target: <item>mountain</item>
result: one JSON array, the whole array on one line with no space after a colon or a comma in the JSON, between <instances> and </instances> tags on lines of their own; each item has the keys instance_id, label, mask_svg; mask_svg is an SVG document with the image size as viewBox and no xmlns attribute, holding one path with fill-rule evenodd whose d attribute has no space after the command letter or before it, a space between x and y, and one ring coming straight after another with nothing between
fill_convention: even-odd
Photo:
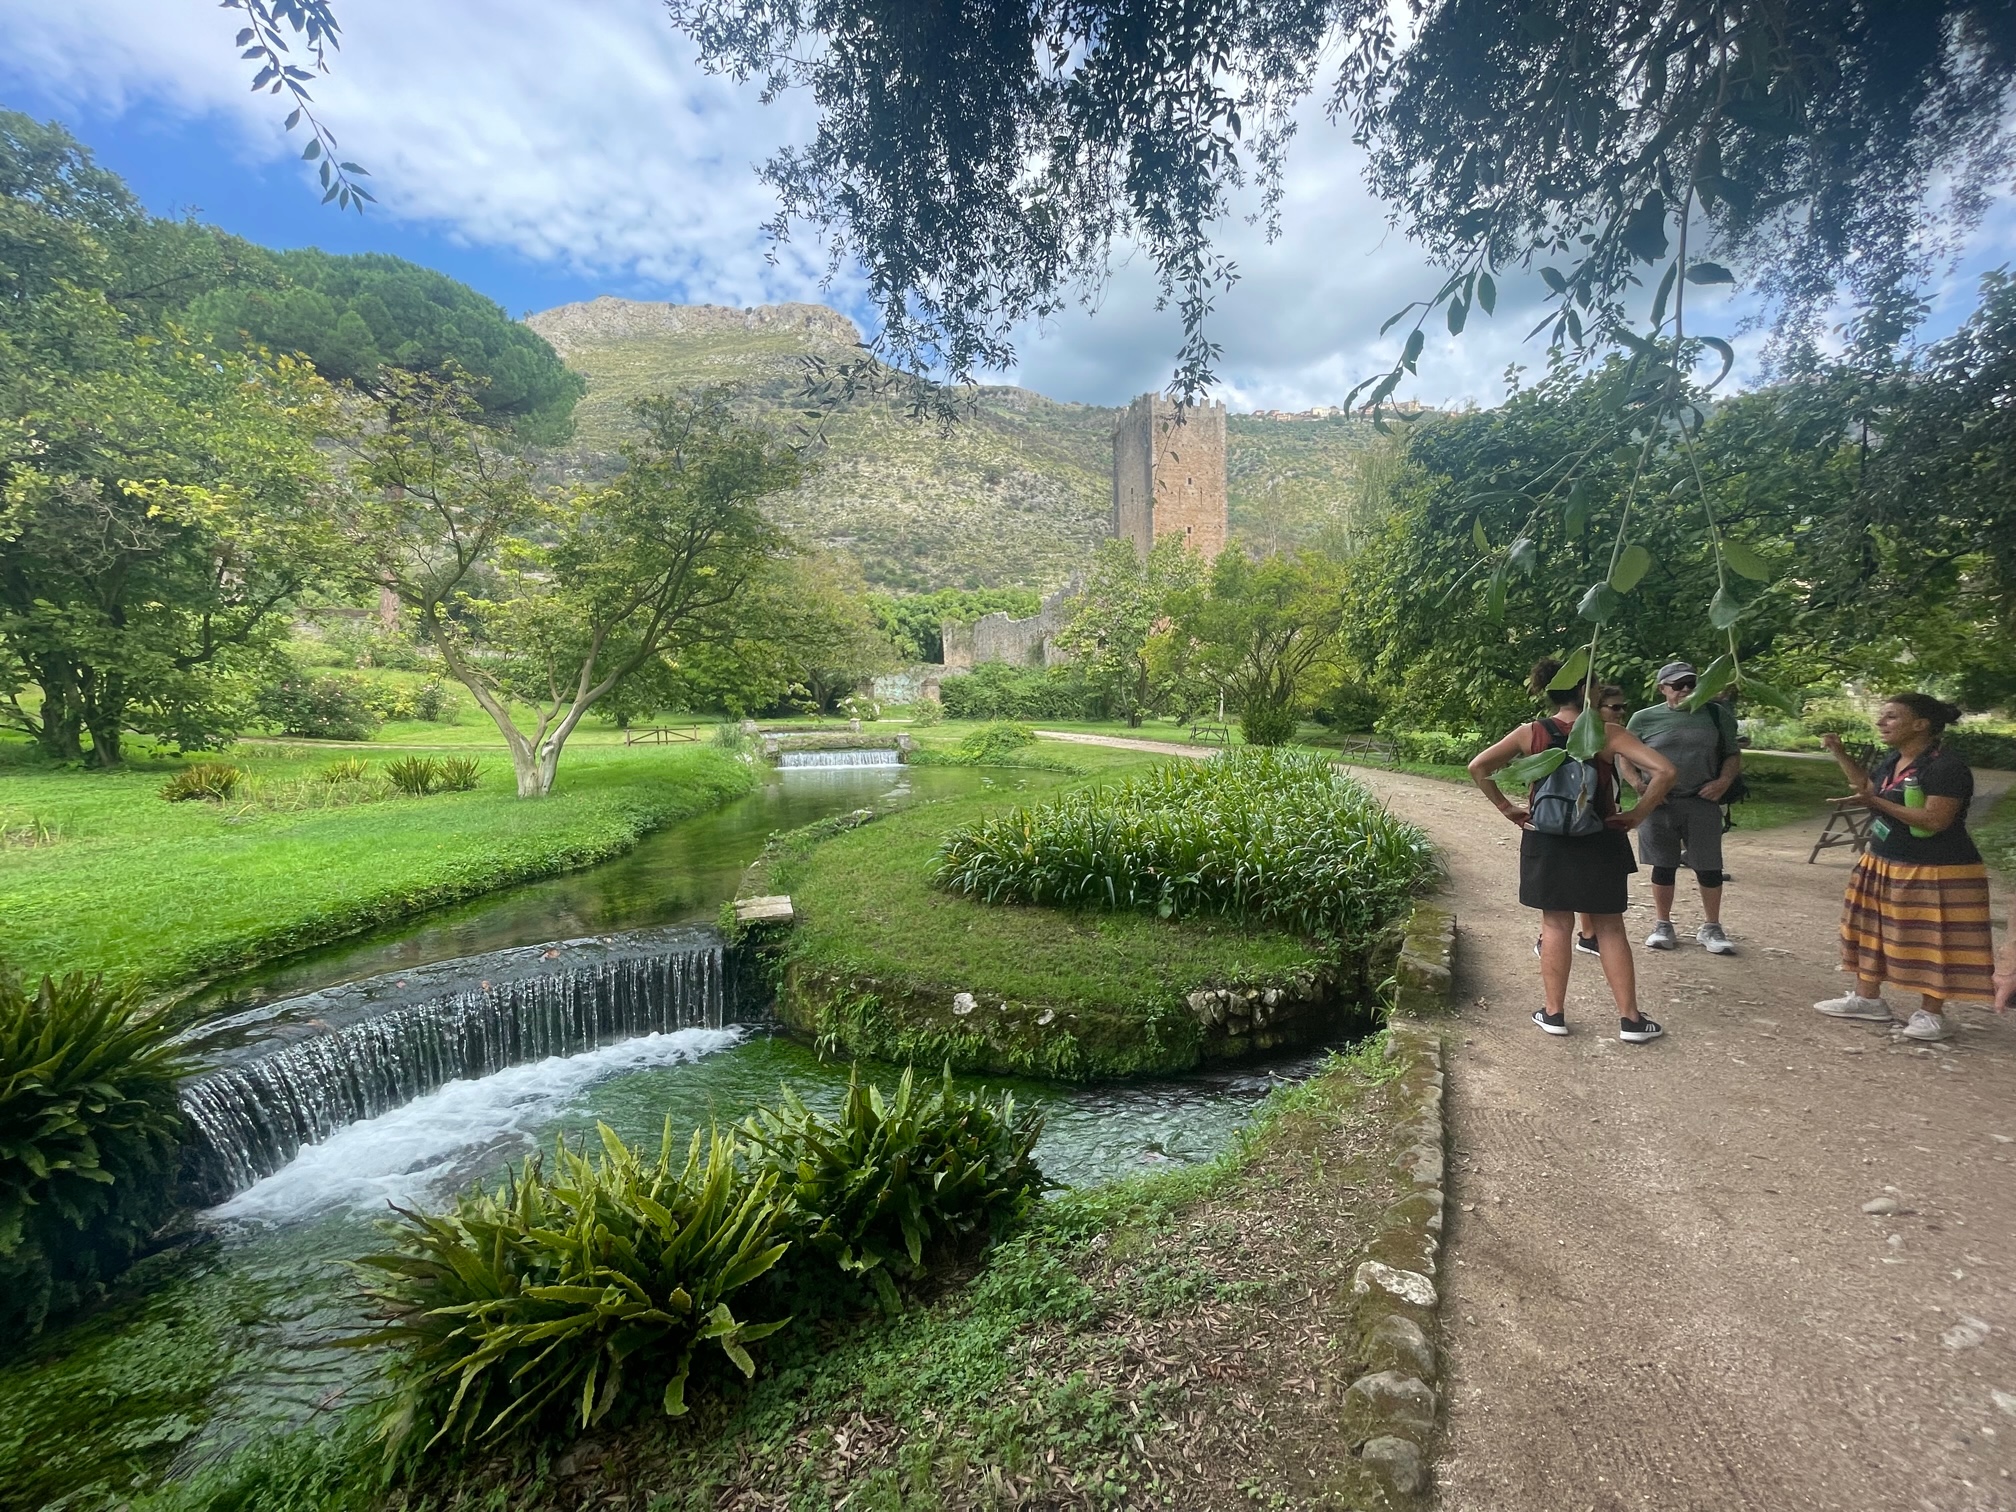
<instances>
[{"instance_id":1,"label":"mountain","mask_svg":"<svg viewBox=\"0 0 2016 1512\"><path fill-rule=\"evenodd\" d=\"M891 400L861 400L827 420L822 464L799 490L774 508L780 523L855 557L871 585L898 590L995 586L1056 587L1080 568L1107 531L1111 489L1111 439L1118 409L1056 402L1026 389L989 385L978 390L972 415L947 430L913 420ZM527 321L587 383L566 465L581 476L605 475L630 424L630 403L648 394L719 385L732 387L759 410L794 411L809 357L833 362L859 356L860 333L847 317L820 305L786 304L743 309L637 302L604 297L531 315ZM1292 546L1319 525L1373 431L1356 419L1268 419L1234 416L1228 422L1228 491L1232 538L1260 550Z\"/></svg>"}]
</instances>

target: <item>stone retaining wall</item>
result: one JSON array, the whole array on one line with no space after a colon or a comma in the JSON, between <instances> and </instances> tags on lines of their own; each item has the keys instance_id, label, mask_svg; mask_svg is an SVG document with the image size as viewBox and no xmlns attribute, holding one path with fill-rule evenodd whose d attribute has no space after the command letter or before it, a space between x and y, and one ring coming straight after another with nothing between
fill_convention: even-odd
<instances>
[{"instance_id":1,"label":"stone retaining wall","mask_svg":"<svg viewBox=\"0 0 2016 1512\"><path fill-rule=\"evenodd\" d=\"M1440 1419L1441 1370L1438 1281L1444 1223L1446 1138L1442 1041L1439 1028L1420 1017L1447 1008L1456 924L1448 909L1423 901L1408 922L1395 972L1398 1000L1387 1038L1387 1056L1402 1066L1395 1086L1406 1145L1393 1169L1409 1192L1390 1206L1352 1279L1363 1369L1343 1395L1344 1423L1352 1449L1376 1478L1393 1509L1425 1507L1432 1493L1430 1466Z\"/></svg>"}]
</instances>

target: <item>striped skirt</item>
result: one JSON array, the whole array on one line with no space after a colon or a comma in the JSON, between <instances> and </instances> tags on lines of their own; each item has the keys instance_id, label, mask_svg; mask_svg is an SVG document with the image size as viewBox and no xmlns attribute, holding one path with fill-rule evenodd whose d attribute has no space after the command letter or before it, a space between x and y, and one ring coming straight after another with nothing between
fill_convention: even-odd
<instances>
[{"instance_id":1,"label":"striped skirt","mask_svg":"<svg viewBox=\"0 0 2016 1512\"><path fill-rule=\"evenodd\" d=\"M1987 873L1983 864L1929 865L1900 862L1865 853L1854 868L1847 886L1841 923L1842 967L1858 976L1946 999L1990 1001L1993 957Z\"/></svg>"}]
</instances>

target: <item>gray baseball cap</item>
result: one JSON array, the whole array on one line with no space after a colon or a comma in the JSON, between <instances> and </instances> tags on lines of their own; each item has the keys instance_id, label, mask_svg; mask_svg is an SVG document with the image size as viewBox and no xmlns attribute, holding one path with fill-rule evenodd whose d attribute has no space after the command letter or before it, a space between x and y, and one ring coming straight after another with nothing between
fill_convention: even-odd
<instances>
[{"instance_id":1,"label":"gray baseball cap","mask_svg":"<svg viewBox=\"0 0 2016 1512\"><path fill-rule=\"evenodd\" d=\"M1670 684L1682 678L1698 678L1697 669L1691 664L1683 660L1676 660L1661 667L1657 675L1657 683L1662 686Z\"/></svg>"}]
</instances>

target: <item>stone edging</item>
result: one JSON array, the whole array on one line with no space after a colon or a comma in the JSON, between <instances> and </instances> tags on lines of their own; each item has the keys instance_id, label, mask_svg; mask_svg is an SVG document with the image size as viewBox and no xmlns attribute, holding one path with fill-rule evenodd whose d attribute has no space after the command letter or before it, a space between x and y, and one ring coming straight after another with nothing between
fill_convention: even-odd
<instances>
[{"instance_id":1,"label":"stone edging","mask_svg":"<svg viewBox=\"0 0 2016 1512\"><path fill-rule=\"evenodd\" d=\"M1359 1374L1343 1395L1344 1427L1352 1447L1395 1509L1419 1507L1430 1494L1429 1458L1436 1432L1440 1377L1438 1268L1444 1225L1445 1139L1443 1055L1440 1032L1411 1016L1447 1007L1455 930L1454 916L1446 909L1423 902L1408 923L1396 969L1397 1004L1387 1037L1387 1057L1403 1067L1394 1084L1402 1130L1408 1141L1392 1168L1409 1192L1389 1207L1351 1283L1357 1307Z\"/></svg>"}]
</instances>

